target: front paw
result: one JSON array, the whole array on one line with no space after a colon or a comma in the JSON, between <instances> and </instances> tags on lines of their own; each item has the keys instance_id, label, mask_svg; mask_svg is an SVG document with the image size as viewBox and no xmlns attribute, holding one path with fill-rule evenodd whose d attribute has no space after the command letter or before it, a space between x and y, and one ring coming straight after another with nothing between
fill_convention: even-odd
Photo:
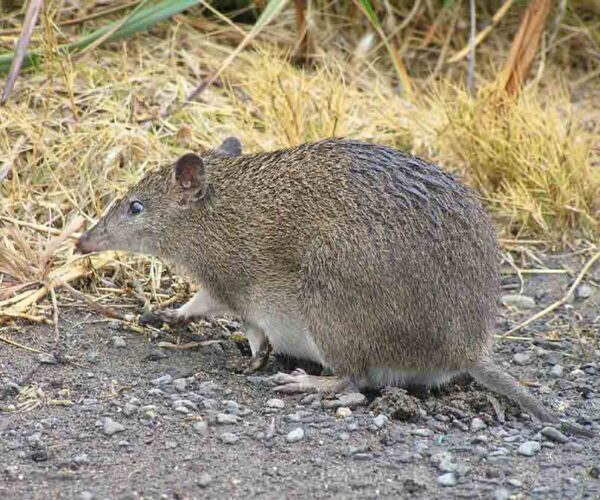
<instances>
[{"instance_id":1,"label":"front paw","mask_svg":"<svg viewBox=\"0 0 600 500\"><path fill-rule=\"evenodd\" d=\"M164 324L172 326L182 326L188 324L190 321L178 315L176 310L168 309L153 312L149 311L143 313L139 319L139 324L143 326L147 325L159 328Z\"/></svg>"},{"instance_id":2,"label":"front paw","mask_svg":"<svg viewBox=\"0 0 600 500\"><path fill-rule=\"evenodd\" d=\"M243 372L245 375L250 375L263 370L267 363L269 358L269 353L266 353L260 356L255 356L251 358Z\"/></svg>"}]
</instances>

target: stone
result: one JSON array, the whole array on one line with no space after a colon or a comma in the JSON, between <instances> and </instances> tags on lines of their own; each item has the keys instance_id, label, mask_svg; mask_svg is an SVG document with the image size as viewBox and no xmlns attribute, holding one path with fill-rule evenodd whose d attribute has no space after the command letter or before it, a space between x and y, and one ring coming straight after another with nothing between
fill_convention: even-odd
<instances>
[{"instance_id":1,"label":"stone","mask_svg":"<svg viewBox=\"0 0 600 500\"><path fill-rule=\"evenodd\" d=\"M336 416L339 418L346 418L351 416L353 412L350 408L346 407L339 407L336 411Z\"/></svg>"},{"instance_id":2,"label":"stone","mask_svg":"<svg viewBox=\"0 0 600 500\"><path fill-rule=\"evenodd\" d=\"M212 477L208 474L206 473L202 473L196 482L199 487L204 488L208 487L212 481Z\"/></svg>"},{"instance_id":3,"label":"stone","mask_svg":"<svg viewBox=\"0 0 600 500\"><path fill-rule=\"evenodd\" d=\"M218 413L216 416L216 423L222 425L230 425L238 423L240 419L240 418L234 415L222 413Z\"/></svg>"},{"instance_id":4,"label":"stone","mask_svg":"<svg viewBox=\"0 0 600 500\"><path fill-rule=\"evenodd\" d=\"M304 439L305 435L304 431L301 427L297 427L288 433L286 437L286 441L289 443L293 443L298 442Z\"/></svg>"},{"instance_id":5,"label":"stone","mask_svg":"<svg viewBox=\"0 0 600 500\"><path fill-rule=\"evenodd\" d=\"M200 435L206 435L208 432L208 423L204 421L199 421L193 424L193 428L196 433Z\"/></svg>"},{"instance_id":6,"label":"stone","mask_svg":"<svg viewBox=\"0 0 600 500\"><path fill-rule=\"evenodd\" d=\"M123 414L127 416L131 416L137 412L139 407L129 402L127 403L126 403L123 409Z\"/></svg>"},{"instance_id":7,"label":"stone","mask_svg":"<svg viewBox=\"0 0 600 500\"><path fill-rule=\"evenodd\" d=\"M555 364L549 372L549 375L554 378L558 378L562 377L563 373L563 367L559 364Z\"/></svg>"},{"instance_id":8,"label":"stone","mask_svg":"<svg viewBox=\"0 0 600 500\"><path fill-rule=\"evenodd\" d=\"M344 407L352 408L365 405L367 400L365 395L361 393L347 393L341 395L337 400L341 402L341 406L346 406Z\"/></svg>"},{"instance_id":9,"label":"stone","mask_svg":"<svg viewBox=\"0 0 600 500\"><path fill-rule=\"evenodd\" d=\"M449 472L438 476L437 481L439 485L446 487L451 487L456 485L458 481L456 476L453 472Z\"/></svg>"},{"instance_id":10,"label":"stone","mask_svg":"<svg viewBox=\"0 0 600 500\"><path fill-rule=\"evenodd\" d=\"M480 418L476 417L471 420L470 427L471 432L478 432L486 428L487 428L487 424Z\"/></svg>"},{"instance_id":11,"label":"stone","mask_svg":"<svg viewBox=\"0 0 600 500\"><path fill-rule=\"evenodd\" d=\"M37 357L39 363L44 364L54 365L58 363L57 359L56 358L53 354L45 353L40 353Z\"/></svg>"},{"instance_id":12,"label":"stone","mask_svg":"<svg viewBox=\"0 0 600 500\"><path fill-rule=\"evenodd\" d=\"M501 487L496 489L493 494L493 499L496 500L509 500L511 495L508 489L504 488Z\"/></svg>"},{"instance_id":13,"label":"stone","mask_svg":"<svg viewBox=\"0 0 600 500\"><path fill-rule=\"evenodd\" d=\"M579 285L576 289L575 294L576 298L581 299L587 299L593 294L594 290L590 285L584 283L584 284Z\"/></svg>"},{"instance_id":14,"label":"stone","mask_svg":"<svg viewBox=\"0 0 600 500\"><path fill-rule=\"evenodd\" d=\"M433 433L434 432L429 429L423 428L419 429L416 429L410 432L413 434L413 435L421 437L428 437L432 435Z\"/></svg>"},{"instance_id":15,"label":"stone","mask_svg":"<svg viewBox=\"0 0 600 500\"><path fill-rule=\"evenodd\" d=\"M161 376L154 379L153 379L151 383L156 386L162 386L167 384L171 382L173 377L169 374L165 374Z\"/></svg>"},{"instance_id":16,"label":"stone","mask_svg":"<svg viewBox=\"0 0 600 500\"><path fill-rule=\"evenodd\" d=\"M526 365L530 363L531 361L531 357L530 353L526 352L518 352L520 353L516 353L513 357L513 362L517 364L518 365Z\"/></svg>"},{"instance_id":17,"label":"stone","mask_svg":"<svg viewBox=\"0 0 600 500\"><path fill-rule=\"evenodd\" d=\"M284 409L285 407L285 403L282 399L272 398L274 399L269 399L266 403L266 407L274 409Z\"/></svg>"},{"instance_id":18,"label":"stone","mask_svg":"<svg viewBox=\"0 0 600 500\"><path fill-rule=\"evenodd\" d=\"M389 420L387 416L383 414L379 415L373 419L373 423L377 428L381 429L385 427L388 424Z\"/></svg>"},{"instance_id":19,"label":"stone","mask_svg":"<svg viewBox=\"0 0 600 500\"><path fill-rule=\"evenodd\" d=\"M89 464L90 461L88 456L86 453L82 452L74 456L73 461L74 463L78 465L82 465Z\"/></svg>"},{"instance_id":20,"label":"stone","mask_svg":"<svg viewBox=\"0 0 600 500\"><path fill-rule=\"evenodd\" d=\"M119 348L125 348L126 346L126 342L124 338L119 336L113 336L111 340L114 347Z\"/></svg>"},{"instance_id":21,"label":"stone","mask_svg":"<svg viewBox=\"0 0 600 500\"><path fill-rule=\"evenodd\" d=\"M126 429L123 425L115 421L109 417L104 419L103 426L103 431L105 435L111 436L117 433L123 432Z\"/></svg>"},{"instance_id":22,"label":"stone","mask_svg":"<svg viewBox=\"0 0 600 500\"><path fill-rule=\"evenodd\" d=\"M558 430L556 428L548 426L549 427L544 427L541 431L542 435L551 440L560 443L565 443L569 442L569 438Z\"/></svg>"},{"instance_id":23,"label":"stone","mask_svg":"<svg viewBox=\"0 0 600 500\"><path fill-rule=\"evenodd\" d=\"M173 381L173 384L177 392L185 392L185 391L187 387L187 380L184 378L178 378Z\"/></svg>"},{"instance_id":24,"label":"stone","mask_svg":"<svg viewBox=\"0 0 600 500\"><path fill-rule=\"evenodd\" d=\"M535 441L526 441L519 446L518 451L519 454L530 457L536 455L541 450L541 446L539 442Z\"/></svg>"},{"instance_id":25,"label":"stone","mask_svg":"<svg viewBox=\"0 0 600 500\"><path fill-rule=\"evenodd\" d=\"M226 433L221 434L220 439L221 437L222 442L226 444L234 444L238 442L240 438L237 435L230 432L226 432Z\"/></svg>"}]
</instances>

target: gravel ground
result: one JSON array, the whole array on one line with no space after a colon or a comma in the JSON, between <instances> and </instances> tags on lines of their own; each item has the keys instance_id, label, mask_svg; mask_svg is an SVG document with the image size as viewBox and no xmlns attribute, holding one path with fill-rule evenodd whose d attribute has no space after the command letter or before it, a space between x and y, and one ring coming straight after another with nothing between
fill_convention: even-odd
<instances>
[{"instance_id":1,"label":"gravel ground","mask_svg":"<svg viewBox=\"0 0 600 500\"><path fill-rule=\"evenodd\" d=\"M5 498L125 499L130 498L482 498L491 499L526 498L600 498L600 439L581 438L533 423L512 404L465 380L437 392L391 390L370 394L345 394L323 399L317 395L279 396L273 392L267 375L296 368L298 361L272 359L264 371L249 377L240 372L249 350L238 338L236 321L219 320L190 327L188 334L218 341L186 350L162 348L163 335L125 331L119 323L98 318L79 308L61 311L60 338L56 342L53 327L23 324L4 330L1 335L51 354L43 356L0 343L0 494ZM600 349L597 343L600 292L592 281L579 287L575 299L511 339L496 343L495 360L526 383L544 403L576 422L600 430ZM572 279L566 273L528 278L521 294L513 277L505 280L506 303L498 322L499 333L563 296ZM581 264L553 258L548 265L576 269Z\"/></svg>"}]
</instances>

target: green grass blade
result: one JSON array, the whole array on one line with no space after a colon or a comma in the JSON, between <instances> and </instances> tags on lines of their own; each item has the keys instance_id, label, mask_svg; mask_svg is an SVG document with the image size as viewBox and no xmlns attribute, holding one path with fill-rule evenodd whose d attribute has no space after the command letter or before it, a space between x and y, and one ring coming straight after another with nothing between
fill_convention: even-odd
<instances>
[{"instance_id":1,"label":"green grass blade","mask_svg":"<svg viewBox=\"0 0 600 500\"><path fill-rule=\"evenodd\" d=\"M102 42L107 42L131 36L137 32L146 30L154 25L198 4L198 0L163 0L156 4L142 8L144 1L123 19L118 20L100 28L74 42L60 46L57 49L59 53L75 53L85 49L104 36L112 30L115 31ZM39 64L43 57L41 51L31 51L25 57L22 67ZM7 71L15 55L12 51L11 53L0 55L0 73Z\"/></svg>"}]
</instances>

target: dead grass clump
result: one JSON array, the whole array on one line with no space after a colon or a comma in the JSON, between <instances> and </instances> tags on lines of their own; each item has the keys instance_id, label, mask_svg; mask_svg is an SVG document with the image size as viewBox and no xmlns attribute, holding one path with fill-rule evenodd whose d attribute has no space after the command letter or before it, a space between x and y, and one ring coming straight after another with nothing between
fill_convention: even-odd
<instances>
[{"instance_id":1,"label":"dead grass clump","mask_svg":"<svg viewBox=\"0 0 600 500\"><path fill-rule=\"evenodd\" d=\"M95 291L105 296L123 294L139 279L146 293L164 301L164 266L151 259L102 255L89 260L75 256L65 235L76 216L84 216L90 225L116 196L151 169L173 160L181 154L213 146L229 134L239 135L247 152L269 150L336 135L380 143L421 154L446 168L458 171L487 198L501 220L516 234L553 236L591 234L598 180L590 170L590 141L600 122L594 116L587 131L567 113L553 110L557 105L566 110L566 97L546 104L531 91L500 115L483 94L474 99L459 91L438 91L433 97L407 102L399 92L391 69L375 55L383 51L375 36L361 56L355 48L368 33L368 24L351 36L333 29L353 20L355 15L340 8L339 16L321 20L314 12L308 16L317 53L314 69L304 70L290 63L290 29L294 18L288 13L269 26L268 37L259 37L193 102L182 105L188 95L226 60L246 31L211 20L209 24L191 21L204 18L186 15L132 39L99 47L82 59L64 60L46 58L39 68L22 74L7 106L0 108L0 177L7 175L0 188L0 312L17 314L45 308L38 301L66 283L94 274ZM408 58L439 65L430 78L455 79L445 71L441 55L425 47ZM413 44L422 43L429 14L406 36ZM444 24L432 25L430 44L442 37L464 47L461 39L448 38ZM317 29L331 21L331 30ZM75 37L67 26L60 31ZM426 7L422 2L415 16Z\"/></svg>"},{"instance_id":2,"label":"dead grass clump","mask_svg":"<svg viewBox=\"0 0 600 500\"><path fill-rule=\"evenodd\" d=\"M500 103L494 92L483 90L474 98L457 88L441 87L426 101L422 110L429 117L431 153L447 168L457 170L491 203L491 207L505 224L504 228L514 235L525 237L531 236L558 239L575 236L592 237L596 234L598 222L590 216L599 208L600 172L592 168L593 145L600 135L584 128L572 113L566 95L557 91L543 99L533 90L527 90L516 101Z\"/></svg>"}]
</instances>

